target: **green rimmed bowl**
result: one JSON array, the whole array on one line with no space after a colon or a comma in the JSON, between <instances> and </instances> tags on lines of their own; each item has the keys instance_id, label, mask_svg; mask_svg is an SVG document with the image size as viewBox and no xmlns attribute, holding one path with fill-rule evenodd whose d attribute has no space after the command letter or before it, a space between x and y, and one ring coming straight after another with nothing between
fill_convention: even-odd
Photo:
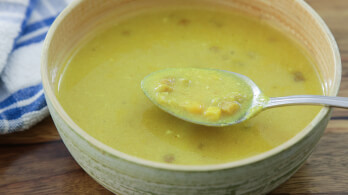
<instances>
[{"instance_id":1,"label":"green rimmed bowl","mask_svg":"<svg viewBox=\"0 0 348 195\"><path fill-rule=\"evenodd\" d=\"M325 106L309 125L294 137L281 145L262 154L238 161L217 165L195 166L173 165L149 161L128 155L118 151L100 142L88 134L71 120L60 104L56 97L55 88L59 71L74 47L95 28L101 28L108 25L111 20L119 20L144 11L151 8L161 8L173 6L184 7L215 7L221 9L248 13L265 21L280 29L291 36L305 47L315 61L323 83L325 95L335 96L338 92L341 76L340 56L334 38L325 24L321 19L304 1L286 0L281 1L277 0L252 0L248 1L240 0L137 0L76 0L62 12L51 27L44 44L42 60L42 77L47 103L54 122L65 144L74 158L85 171L98 182L114 193L123 194L252 194L265 194L287 180L305 161L311 153L326 127L330 117L331 109Z\"/></svg>"}]
</instances>

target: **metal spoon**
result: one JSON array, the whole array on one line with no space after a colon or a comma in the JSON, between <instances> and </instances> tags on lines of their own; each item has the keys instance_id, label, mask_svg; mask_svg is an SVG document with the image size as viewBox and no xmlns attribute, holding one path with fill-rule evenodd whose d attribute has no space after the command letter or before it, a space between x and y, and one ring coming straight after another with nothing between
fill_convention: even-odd
<instances>
[{"instance_id":1,"label":"metal spoon","mask_svg":"<svg viewBox=\"0 0 348 195\"><path fill-rule=\"evenodd\" d=\"M168 113L186 121L197 124L208 126L214 126L219 127L233 125L247 120L256 115L261 111L267 109L275 107L295 105L320 105L338 107L344 108L348 108L348 97L334 97L330 96L310 95L300 95L281 97L275 97L269 98L263 94L259 88L249 77L233 72L228 71L211 69L211 71L223 71L228 73L232 76L240 78L251 87L253 94L250 107L245 111L241 117L236 120L220 123L216 123L208 121L199 121L188 118L177 114L171 110L163 106L157 102L154 98L150 96L148 91L145 89L146 79L148 77L154 76L157 72L153 72L142 80L141 85L142 89L147 97L156 105L160 108Z\"/></svg>"}]
</instances>

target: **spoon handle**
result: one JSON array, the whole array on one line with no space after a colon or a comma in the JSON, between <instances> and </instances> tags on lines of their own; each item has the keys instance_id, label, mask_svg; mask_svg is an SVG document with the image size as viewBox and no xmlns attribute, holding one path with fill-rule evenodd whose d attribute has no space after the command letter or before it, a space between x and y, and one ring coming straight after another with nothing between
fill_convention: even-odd
<instances>
[{"instance_id":1,"label":"spoon handle","mask_svg":"<svg viewBox=\"0 0 348 195\"><path fill-rule=\"evenodd\" d=\"M348 97L338 97L330 96L310 95L297 95L295 96L278 97L270 98L269 102L263 107L265 108L276 107L280 106L295 105L307 104L308 105L322 105L331 106L335 107L348 108Z\"/></svg>"}]
</instances>

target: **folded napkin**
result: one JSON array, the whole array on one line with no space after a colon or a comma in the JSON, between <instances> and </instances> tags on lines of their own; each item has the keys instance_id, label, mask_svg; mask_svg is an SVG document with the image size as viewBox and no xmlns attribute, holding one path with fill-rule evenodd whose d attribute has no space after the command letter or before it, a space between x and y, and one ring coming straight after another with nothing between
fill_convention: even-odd
<instances>
[{"instance_id":1,"label":"folded napkin","mask_svg":"<svg viewBox=\"0 0 348 195\"><path fill-rule=\"evenodd\" d=\"M59 13L72 0L0 0L0 135L27 129L41 120L48 115L48 111L43 92L40 74L40 61L43 42L49 27Z\"/></svg>"}]
</instances>

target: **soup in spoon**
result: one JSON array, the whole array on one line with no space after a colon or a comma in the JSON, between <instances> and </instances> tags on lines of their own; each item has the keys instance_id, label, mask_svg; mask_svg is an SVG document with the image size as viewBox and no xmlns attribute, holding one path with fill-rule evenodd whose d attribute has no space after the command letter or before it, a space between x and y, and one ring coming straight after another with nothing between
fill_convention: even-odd
<instances>
[{"instance_id":1,"label":"soup in spoon","mask_svg":"<svg viewBox=\"0 0 348 195\"><path fill-rule=\"evenodd\" d=\"M245 80L235 74L225 71L209 69L189 68L177 68L175 69L167 69L155 72L145 77L142 81L141 86L146 95L157 105L164 110L182 119L199 124L210 126L224 126L239 120L244 117L252 105L254 93L251 87Z\"/></svg>"}]
</instances>

